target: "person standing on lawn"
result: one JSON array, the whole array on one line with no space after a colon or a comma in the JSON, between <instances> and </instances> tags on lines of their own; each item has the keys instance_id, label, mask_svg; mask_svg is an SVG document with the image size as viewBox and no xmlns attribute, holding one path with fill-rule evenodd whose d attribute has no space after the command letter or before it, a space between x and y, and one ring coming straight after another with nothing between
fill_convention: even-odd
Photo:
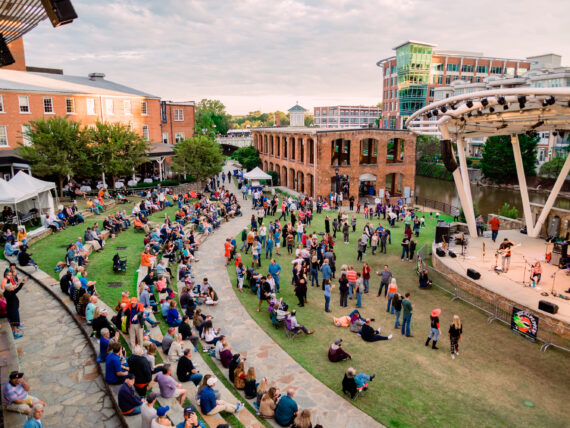
<instances>
[{"instance_id":1,"label":"person standing on lawn","mask_svg":"<svg viewBox=\"0 0 570 428\"><path fill-rule=\"evenodd\" d=\"M342 307L346 307L348 306L347 299L348 301L349 285L348 287L349 282L347 278L345 273L342 273L340 278L339 280L340 302L340 306Z\"/></svg>"},{"instance_id":2,"label":"person standing on lawn","mask_svg":"<svg viewBox=\"0 0 570 428\"><path fill-rule=\"evenodd\" d=\"M364 262L362 270L362 276L364 289L363 292L365 294L369 293L369 285L370 275L371 269L368 263Z\"/></svg>"},{"instance_id":3,"label":"person standing on lawn","mask_svg":"<svg viewBox=\"0 0 570 428\"><path fill-rule=\"evenodd\" d=\"M410 294L409 292L405 294L405 297L402 302L403 314L403 318L401 330L402 335L405 333L407 337L413 337L410 331L411 325L410 327L411 322L413 307L414 306L411 302L410 298Z\"/></svg>"},{"instance_id":4,"label":"person standing on lawn","mask_svg":"<svg viewBox=\"0 0 570 428\"><path fill-rule=\"evenodd\" d=\"M356 298L357 302L355 307L360 308L362 307L362 303L363 286L363 281L361 277L361 273L359 271L357 274L357 279L355 285L354 291Z\"/></svg>"},{"instance_id":5,"label":"person standing on lawn","mask_svg":"<svg viewBox=\"0 0 570 428\"><path fill-rule=\"evenodd\" d=\"M329 264L329 259L324 259L322 267L321 265L322 281L322 286L324 290L324 284L325 280L329 280L329 283L332 276L332 270Z\"/></svg>"},{"instance_id":6,"label":"person standing on lawn","mask_svg":"<svg viewBox=\"0 0 570 428\"><path fill-rule=\"evenodd\" d=\"M440 349L436 346L440 333L439 320L439 316L441 313L441 309L434 309L430 316L430 333L426 341L425 346L428 346L431 339L433 338L432 349Z\"/></svg>"},{"instance_id":7,"label":"person standing on lawn","mask_svg":"<svg viewBox=\"0 0 570 428\"><path fill-rule=\"evenodd\" d=\"M385 287L384 295L386 296L388 291L390 280L392 277L392 272L388 269L388 265L384 265L384 268L381 272L377 272L376 271L377 275L381 276L381 280L379 289L377 297L381 297L382 289Z\"/></svg>"},{"instance_id":8,"label":"person standing on lawn","mask_svg":"<svg viewBox=\"0 0 570 428\"><path fill-rule=\"evenodd\" d=\"M451 355L452 359L459 355L458 350L458 343L461 338L462 332L462 324L459 316L454 314L453 322L450 326L449 331L449 335L451 350Z\"/></svg>"},{"instance_id":9,"label":"person standing on lawn","mask_svg":"<svg viewBox=\"0 0 570 428\"><path fill-rule=\"evenodd\" d=\"M397 283L395 278L392 278L391 282L388 289L387 302L387 307L386 312L390 312L391 310L391 314L394 314L395 309L393 305L392 306L392 301L394 296L397 292Z\"/></svg>"},{"instance_id":10,"label":"person standing on lawn","mask_svg":"<svg viewBox=\"0 0 570 428\"><path fill-rule=\"evenodd\" d=\"M325 279L327 280L323 280L324 293L325 303L325 312L331 312L330 307L329 309L330 304L330 300L332 291L332 287L333 289L335 285L330 283L330 279Z\"/></svg>"}]
</instances>

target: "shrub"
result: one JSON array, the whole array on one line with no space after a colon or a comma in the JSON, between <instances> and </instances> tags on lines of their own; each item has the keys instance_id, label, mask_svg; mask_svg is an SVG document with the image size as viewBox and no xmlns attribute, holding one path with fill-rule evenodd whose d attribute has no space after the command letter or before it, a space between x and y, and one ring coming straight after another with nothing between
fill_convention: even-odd
<instances>
[{"instance_id":1,"label":"shrub","mask_svg":"<svg viewBox=\"0 0 570 428\"><path fill-rule=\"evenodd\" d=\"M416 174L424 176L446 180L451 181L453 180L453 175L446 169L444 165L429 163L423 161L419 161L416 165Z\"/></svg>"},{"instance_id":2,"label":"shrub","mask_svg":"<svg viewBox=\"0 0 570 428\"><path fill-rule=\"evenodd\" d=\"M498 214L501 216L514 219L518 219L518 209L514 206L509 205L508 203L504 203L504 205L498 210Z\"/></svg>"}]
</instances>

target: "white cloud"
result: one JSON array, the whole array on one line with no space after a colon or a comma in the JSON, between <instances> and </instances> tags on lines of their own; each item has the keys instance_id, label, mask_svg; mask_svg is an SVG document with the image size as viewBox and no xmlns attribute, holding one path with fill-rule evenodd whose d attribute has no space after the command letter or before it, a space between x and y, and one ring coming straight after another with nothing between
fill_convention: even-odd
<instances>
[{"instance_id":1,"label":"white cloud","mask_svg":"<svg viewBox=\"0 0 570 428\"><path fill-rule=\"evenodd\" d=\"M242 113L259 108L266 110L287 109L291 104L280 105L289 100L303 99L307 108L321 104L321 100L335 98L347 103L376 103L380 98L379 70L375 64L381 58L393 55L392 47L407 39L417 39L435 43L442 48L483 52L487 55L519 58L551 51L570 57L566 18L570 9L569 3L561 0L550 0L537 17L536 2L505 0L501 1L481 0L477 2L404 0L354 1L247 0L237 1L169 0L126 1L98 0L72 0L80 19L71 24L54 30L46 20L25 37L29 64L63 68L67 74L86 74L93 71L104 71L108 78L166 98L186 100L217 96L227 101L231 113Z\"/></svg>"}]
</instances>

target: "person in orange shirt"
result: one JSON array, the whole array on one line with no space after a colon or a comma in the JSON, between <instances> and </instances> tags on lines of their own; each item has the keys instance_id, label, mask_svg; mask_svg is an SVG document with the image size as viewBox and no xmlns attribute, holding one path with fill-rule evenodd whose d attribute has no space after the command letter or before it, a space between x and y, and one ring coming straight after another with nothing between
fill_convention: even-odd
<instances>
[{"instance_id":1,"label":"person in orange shirt","mask_svg":"<svg viewBox=\"0 0 570 428\"><path fill-rule=\"evenodd\" d=\"M393 306L391 308L391 304L394 296L397 292L398 289L396 279L392 278L390 283L388 287L388 293L386 297L387 299L387 307L386 312L390 312L391 310L391 314L395 314L395 310Z\"/></svg>"},{"instance_id":2,"label":"person in orange shirt","mask_svg":"<svg viewBox=\"0 0 570 428\"><path fill-rule=\"evenodd\" d=\"M225 252L224 256L226 259L226 266L229 265L229 261L230 261L232 247L231 242L232 241L228 238L225 243L224 246Z\"/></svg>"},{"instance_id":3,"label":"person in orange shirt","mask_svg":"<svg viewBox=\"0 0 570 428\"><path fill-rule=\"evenodd\" d=\"M150 254L150 250L147 246L141 255L141 266L146 267L150 269L152 268L155 258L155 257Z\"/></svg>"},{"instance_id":4,"label":"person in orange shirt","mask_svg":"<svg viewBox=\"0 0 570 428\"><path fill-rule=\"evenodd\" d=\"M98 193L98 197L102 199L104 196L104 189L102 188L101 187Z\"/></svg>"},{"instance_id":5,"label":"person in orange shirt","mask_svg":"<svg viewBox=\"0 0 570 428\"><path fill-rule=\"evenodd\" d=\"M499 219L497 217L493 217L489 222L490 226L491 224L492 238L493 242L495 242L498 235L498 234L500 223Z\"/></svg>"},{"instance_id":6,"label":"person in orange shirt","mask_svg":"<svg viewBox=\"0 0 570 428\"><path fill-rule=\"evenodd\" d=\"M150 231L149 226L141 221L139 217L135 217L134 224L135 229L143 229L145 233L149 233Z\"/></svg>"}]
</instances>

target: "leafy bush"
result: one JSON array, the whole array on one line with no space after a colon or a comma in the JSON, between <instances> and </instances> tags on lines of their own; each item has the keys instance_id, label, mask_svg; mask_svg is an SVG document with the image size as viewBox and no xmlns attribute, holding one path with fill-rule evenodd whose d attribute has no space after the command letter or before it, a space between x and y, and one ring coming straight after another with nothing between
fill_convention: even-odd
<instances>
[{"instance_id":1,"label":"leafy bush","mask_svg":"<svg viewBox=\"0 0 570 428\"><path fill-rule=\"evenodd\" d=\"M270 185L277 185L277 184L279 180L279 173L276 171L271 170L266 173L268 174L272 177L271 180L265 180L267 181L271 181Z\"/></svg>"},{"instance_id":2,"label":"leafy bush","mask_svg":"<svg viewBox=\"0 0 570 428\"><path fill-rule=\"evenodd\" d=\"M504 205L498 210L498 214L501 216L514 219L518 219L518 209L514 206L509 205L508 203L504 203Z\"/></svg>"},{"instance_id":3,"label":"leafy bush","mask_svg":"<svg viewBox=\"0 0 570 428\"><path fill-rule=\"evenodd\" d=\"M541 176L552 178L557 178L561 171L566 159L561 157L557 157L545 163L540 167L539 172Z\"/></svg>"},{"instance_id":4,"label":"leafy bush","mask_svg":"<svg viewBox=\"0 0 570 428\"><path fill-rule=\"evenodd\" d=\"M429 163L422 161L416 162L416 174L419 175L435 178L451 181L453 180L453 175L446 169L444 165Z\"/></svg>"},{"instance_id":5,"label":"leafy bush","mask_svg":"<svg viewBox=\"0 0 570 428\"><path fill-rule=\"evenodd\" d=\"M232 155L232 158L238 161L242 166L245 170L249 171L260 165L261 161L258 150L252 146L248 146L237 149Z\"/></svg>"},{"instance_id":6,"label":"leafy bush","mask_svg":"<svg viewBox=\"0 0 570 428\"><path fill-rule=\"evenodd\" d=\"M466 219L463 208L460 209L459 217L459 221L465 223L466 221ZM478 217L480 213L479 212L478 207L476 202L473 202L473 205L474 215L476 219Z\"/></svg>"}]
</instances>

